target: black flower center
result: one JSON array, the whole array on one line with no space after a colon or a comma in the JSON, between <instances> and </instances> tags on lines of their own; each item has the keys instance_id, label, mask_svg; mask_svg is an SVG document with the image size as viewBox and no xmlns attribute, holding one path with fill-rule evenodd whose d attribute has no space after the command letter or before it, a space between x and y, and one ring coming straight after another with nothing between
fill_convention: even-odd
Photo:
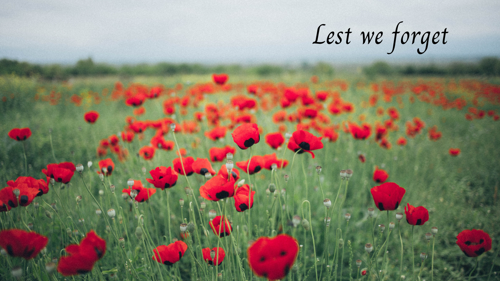
<instances>
[{"instance_id":1,"label":"black flower center","mask_svg":"<svg viewBox=\"0 0 500 281\"><path fill-rule=\"evenodd\" d=\"M249 139L245 141L244 142L245 147L247 147L247 148L252 146L255 142L256 141L252 138Z\"/></svg>"},{"instance_id":2,"label":"black flower center","mask_svg":"<svg viewBox=\"0 0 500 281\"><path fill-rule=\"evenodd\" d=\"M310 144L306 142L301 142L299 145L299 147L303 149L304 150L310 150Z\"/></svg>"},{"instance_id":3,"label":"black flower center","mask_svg":"<svg viewBox=\"0 0 500 281\"><path fill-rule=\"evenodd\" d=\"M223 191L216 193L216 198L220 199L227 198L229 195L230 194L226 191Z\"/></svg>"}]
</instances>

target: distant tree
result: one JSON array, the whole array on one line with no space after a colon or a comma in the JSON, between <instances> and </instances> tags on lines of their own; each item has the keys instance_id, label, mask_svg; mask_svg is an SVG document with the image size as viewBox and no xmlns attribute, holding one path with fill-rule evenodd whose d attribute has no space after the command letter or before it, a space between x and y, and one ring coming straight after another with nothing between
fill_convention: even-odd
<instances>
[{"instance_id":1,"label":"distant tree","mask_svg":"<svg viewBox=\"0 0 500 281\"><path fill-rule=\"evenodd\" d=\"M487 57L482 59L481 59L479 63L479 68L482 74L489 76L496 76L500 75L500 61L498 58L492 57Z\"/></svg>"}]
</instances>

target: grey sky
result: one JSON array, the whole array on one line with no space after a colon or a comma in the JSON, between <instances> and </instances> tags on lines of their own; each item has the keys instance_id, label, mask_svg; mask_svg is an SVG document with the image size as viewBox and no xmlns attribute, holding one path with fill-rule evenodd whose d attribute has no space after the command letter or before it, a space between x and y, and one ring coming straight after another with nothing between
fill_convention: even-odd
<instances>
[{"instance_id":1,"label":"grey sky","mask_svg":"<svg viewBox=\"0 0 500 281\"><path fill-rule=\"evenodd\" d=\"M70 0L10 1L0 0L0 57L36 62L54 62L71 63L90 56L96 61L115 63L129 63L165 61L219 63L290 62L323 60L333 62L358 62L377 59L392 60L433 60L478 57L488 55L500 56L500 0L455 0L429 1L383 0L259 1L211 1L105 0L74 1ZM418 55L416 49L422 46L419 41L415 44L397 45L393 55L386 55L392 48L393 36L392 32L399 21L405 21L399 26L399 31L442 31L448 27L447 44L430 45L425 55ZM323 41L329 31L344 31L351 27L350 45L313 45L317 27L321 24L327 24L322 29L321 36ZM384 32L383 43L379 45L361 45L360 32L364 30Z\"/></svg>"}]
</instances>

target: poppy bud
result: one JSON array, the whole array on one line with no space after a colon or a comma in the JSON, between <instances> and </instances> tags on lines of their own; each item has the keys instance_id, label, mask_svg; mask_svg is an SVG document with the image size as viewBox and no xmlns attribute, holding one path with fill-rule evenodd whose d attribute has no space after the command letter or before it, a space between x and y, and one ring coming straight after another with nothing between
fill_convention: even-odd
<instances>
[{"instance_id":1,"label":"poppy bud","mask_svg":"<svg viewBox=\"0 0 500 281\"><path fill-rule=\"evenodd\" d=\"M350 213L346 213L345 216L345 218L348 222L350 220L351 216L351 214Z\"/></svg>"},{"instance_id":2,"label":"poppy bud","mask_svg":"<svg viewBox=\"0 0 500 281\"><path fill-rule=\"evenodd\" d=\"M285 182L288 182L289 179L289 175L285 174L284 177Z\"/></svg>"},{"instance_id":3,"label":"poppy bud","mask_svg":"<svg viewBox=\"0 0 500 281\"><path fill-rule=\"evenodd\" d=\"M366 268L361 271L361 275L364 276L367 274L367 269Z\"/></svg>"},{"instance_id":4,"label":"poppy bud","mask_svg":"<svg viewBox=\"0 0 500 281\"><path fill-rule=\"evenodd\" d=\"M79 196L76 197L76 199L77 205L80 201L81 203L82 198L83 197L79 195Z\"/></svg>"},{"instance_id":5,"label":"poppy bud","mask_svg":"<svg viewBox=\"0 0 500 281\"><path fill-rule=\"evenodd\" d=\"M346 176L346 170L341 170L340 172L340 176L343 180Z\"/></svg>"},{"instance_id":6,"label":"poppy bud","mask_svg":"<svg viewBox=\"0 0 500 281\"><path fill-rule=\"evenodd\" d=\"M342 249L344 245L344 241L341 237L339 240L339 248Z\"/></svg>"},{"instance_id":7,"label":"poppy bud","mask_svg":"<svg viewBox=\"0 0 500 281\"><path fill-rule=\"evenodd\" d=\"M103 174L99 174L99 177L101 181L104 181L104 175Z\"/></svg>"},{"instance_id":8,"label":"poppy bud","mask_svg":"<svg viewBox=\"0 0 500 281\"><path fill-rule=\"evenodd\" d=\"M140 240L142 239L143 231L141 227L139 226L138 226L135 231L135 233L136 237Z\"/></svg>"},{"instance_id":9,"label":"poppy bud","mask_svg":"<svg viewBox=\"0 0 500 281\"><path fill-rule=\"evenodd\" d=\"M428 241L432 239L433 235L430 233L426 233L425 236L426 240Z\"/></svg>"},{"instance_id":10,"label":"poppy bud","mask_svg":"<svg viewBox=\"0 0 500 281\"><path fill-rule=\"evenodd\" d=\"M71 235L72 232L70 228L67 228L66 231L68 235Z\"/></svg>"},{"instance_id":11,"label":"poppy bud","mask_svg":"<svg viewBox=\"0 0 500 281\"><path fill-rule=\"evenodd\" d=\"M176 124L175 123L171 123L170 126L171 131L174 132L175 132L176 126Z\"/></svg>"},{"instance_id":12,"label":"poppy bud","mask_svg":"<svg viewBox=\"0 0 500 281\"><path fill-rule=\"evenodd\" d=\"M121 198L122 196L122 199L126 200L127 198L128 200L129 196L127 193L122 193Z\"/></svg>"},{"instance_id":13,"label":"poppy bud","mask_svg":"<svg viewBox=\"0 0 500 281\"><path fill-rule=\"evenodd\" d=\"M391 230L395 228L395 223L391 222L389 224L389 229Z\"/></svg>"},{"instance_id":14,"label":"poppy bud","mask_svg":"<svg viewBox=\"0 0 500 281\"><path fill-rule=\"evenodd\" d=\"M82 164L77 164L75 168L76 168L76 171L82 173L84 169L84 168Z\"/></svg>"},{"instance_id":15,"label":"poppy bud","mask_svg":"<svg viewBox=\"0 0 500 281\"><path fill-rule=\"evenodd\" d=\"M295 227L299 226L298 225L301 221L301 220L300 216L296 215L294 217L293 215L292 222L293 226Z\"/></svg>"},{"instance_id":16,"label":"poppy bud","mask_svg":"<svg viewBox=\"0 0 500 281\"><path fill-rule=\"evenodd\" d=\"M20 278L21 277L23 272L22 273L22 268L18 266L16 266L12 268L11 271L12 276L16 278Z\"/></svg>"},{"instance_id":17,"label":"poppy bud","mask_svg":"<svg viewBox=\"0 0 500 281\"><path fill-rule=\"evenodd\" d=\"M422 253L421 252L420 257L422 260L422 261L426 259L427 258L427 254L426 253Z\"/></svg>"},{"instance_id":18,"label":"poppy bud","mask_svg":"<svg viewBox=\"0 0 500 281\"><path fill-rule=\"evenodd\" d=\"M90 168L92 165L92 161L88 161L87 166L88 164L88 168Z\"/></svg>"},{"instance_id":19,"label":"poppy bud","mask_svg":"<svg viewBox=\"0 0 500 281\"><path fill-rule=\"evenodd\" d=\"M102 213L103 212L99 209L97 209L96 212L97 215L101 215Z\"/></svg>"},{"instance_id":20,"label":"poppy bud","mask_svg":"<svg viewBox=\"0 0 500 281\"><path fill-rule=\"evenodd\" d=\"M273 163L271 166L272 170L277 170L278 167L276 163Z\"/></svg>"},{"instance_id":21,"label":"poppy bud","mask_svg":"<svg viewBox=\"0 0 500 281\"><path fill-rule=\"evenodd\" d=\"M328 217L326 218L325 219L325 223L327 227L330 226L331 219L332 218Z\"/></svg>"},{"instance_id":22,"label":"poppy bud","mask_svg":"<svg viewBox=\"0 0 500 281\"><path fill-rule=\"evenodd\" d=\"M273 193L276 191L276 186L272 183L270 184L269 185L269 190L272 194Z\"/></svg>"},{"instance_id":23,"label":"poppy bud","mask_svg":"<svg viewBox=\"0 0 500 281\"><path fill-rule=\"evenodd\" d=\"M368 214L371 218L375 216L374 208L368 208Z\"/></svg>"},{"instance_id":24,"label":"poppy bud","mask_svg":"<svg viewBox=\"0 0 500 281\"><path fill-rule=\"evenodd\" d=\"M346 178L349 179L352 177L353 171L351 169L347 169L346 172Z\"/></svg>"},{"instance_id":25,"label":"poppy bud","mask_svg":"<svg viewBox=\"0 0 500 281\"><path fill-rule=\"evenodd\" d=\"M330 208L332 204L331 200L327 198L328 199L324 199L323 203L326 208L328 209Z\"/></svg>"},{"instance_id":26,"label":"poppy bud","mask_svg":"<svg viewBox=\"0 0 500 281\"><path fill-rule=\"evenodd\" d=\"M209 217L210 219L214 219L215 218L217 214L215 210L210 210L209 213Z\"/></svg>"},{"instance_id":27,"label":"poppy bud","mask_svg":"<svg viewBox=\"0 0 500 281\"><path fill-rule=\"evenodd\" d=\"M189 196L192 194L191 189L189 187L185 187L185 189L184 189L186 194Z\"/></svg>"},{"instance_id":28,"label":"poppy bud","mask_svg":"<svg viewBox=\"0 0 500 281\"><path fill-rule=\"evenodd\" d=\"M45 211L45 215L50 219L52 219L52 215L49 211Z\"/></svg>"},{"instance_id":29,"label":"poppy bud","mask_svg":"<svg viewBox=\"0 0 500 281\"><path fill-rule=\"evenodd\" d=\"M133 179L129 179L127 182L127 185L131 188L134 184L134 180Z\"/></svg>"},{"instance_id":30,"label":"poppy bud","mask_svg":"<svg viewBox=\"0 0 500 281\"><path fill-rule=\"evenodd\" d=\"M267 193L265 194L269 196L271 193L268 187L265 192Z\"/></svg>"},{"instance_id":31,"label":"poppy bud","mask_svg":"<svg viewBox=\"0 0 500 281\"><path fill-rule=\"evenodd\" d=\"M102 196L104 195L104 191L103 190L99 190L99 195Z\"/></svg>"},{"instance_id":32,"label":"poppy bud","mask_svg":"<svg viewBox=\"0 0 500 281\"><path fill-rule=\"evenodd\" d=\"M187 224L186 223L182 223L181 225L180 223L180 230L181 232L185 232L187 229Z\"/></svg>"},{"instance_id":33,"label":"poppy bud","mask_svg":"<svg viewBox=\"0 0 500 281\"><path fill-rule=\"evenodd\" d=\"M48 262L50 263L46 263L45 268L48 274L49 272L49 274L52 273L56 268L56 264L52 262Z\"/></svg>"},{"instance_id":34,"label":"poppy bud","mask_svg":"<svg viewBox=\"0 0 500 281\"><path fill-rule=\"evenodd\" d=\"M372 244L368 243L366 244L365 245L365 251L369 253L373 250L373 248Z\"/></svg>"},{"instance_id":35,"label":"poppy bud","mask_svg":"<svg viewBox=\"0 0 500 281\"><path fill-rule=\"evenodd\" d=\"M406 276L405 278L405 275L401 275L401 280L405 280Z\"/></svg>"},{"instance_id":36,"label":"poppy bud","mask_svg":"<svg viewBox=\"0 0 500 281\"><path fill-rule=\"evenodd\" d=\"M320 166L316 166L316 171L318 175L319 175L322 170L322 167Z\"/></svg>"},{"instance_id":37,"label":"poppy bud","mask_svg":"<svg viewBox=\"0 0 500 281\"><path fill-rule=\"evenodd\" d=\"M309 220L303 219L302 222L302 226L303 226L305 230L309 230L310 225L308 221Z\"/></svg>"},{"instance_id":38,"label":"poppy bud","mask_svg":"<svg viewBox=\"0 0 500 281\"><path fill-rule=\"evenodd\" d=\"M357 261L356 259L356 263L357 267L360 267L362 264L362 260L358 259Z\"/></svg>"},{"instance_id":39,"label":"poppy bud","mask_svg":"<svg viewBox=\"0 0 500 281\"><path fill-rule=\"evenodd\" d=\"M396 218L399 222L403 217L403 214L401 213L396 213Z\"/></svg>"},{"instance_id":40,"label":"poppy bud","mask_svg":"<svg viewBox=\"0 0 500 281\"><path fill-rule=\"evenodd\" d=\"M222 280L222 272L219 272L217 276L218 280Z\"/></svg>"},{"instance_id":41,"label":"poppy bud","mask_svg":"<svg viewBox=\"0 0 500 281\"><path fill-rule=\"evenodd\" d=\"M113 194L115 191L115 185L110 185L110 190Z\"/></svg>"},{"instance_id":42,"label":"poppy bud","mask_svg":"<svg viewBox=\"0 0 500 281\"><path fill-rule=\"evenodd\" d=\"M200 204L200 209L205 209L206 207L206 202L202 201Z\"/></svg>"},{"instance_id":43,"label":"poppy bud","mask_svg":"<svg viewBox=\"0 0 500 281\"><path fill-rule=\"evenodd\" d=\"M190 232L194 232L195 228L195 227L194 223L190 222L187 224L187 230Z\"/></svg>"},{"instance_id":44,"label":"poppy bud","mask_svg":"<svg viewBox=\"0 0 500 281\"><path fill-rule=\"evenodd\" d=\"M380 232L384 232L385 228L385 225L384 224L380 224L379 227L379 229L382 231Z\"/></svg>"},{"instance_id":45,"label":"poppy bud","mask_svg":"<svg viewBox=\"0 0 500 281\"><path fill-rule=\"evenodd\" d=\"M226 154L226 159L228 160L232 160L233 158L233 154L229 152L229 153Z\"/></svg>"},{"instance_id":46,"label":"poppy bud","mask_svg":"<svg viewBox=\"0 0 500 281\"><path fill-rule=\"evenodd\" d=\"M182 208L184 205L184 199L180 198L182 199L179 199L179 203Z\"/></svg>"},{"instance_id":47,"label":"poppy bud","mask_svg":"<svg viewBox=\"0 0 500 281\"><path fill-rule=\"evenodd\" d=\"M438 228L436 227L432 227L431 230L432 234L434 235L438 233Z\"/></svg>"},{"instance_id":48,"label":"poppy bud","mask_svg":"<svg viewBox=\"0 0 500 281\"><path fill-rule=\"evenodd\" d=\"M14 194L16 198L18 198L20 194L20 190L16 188L16 189L13 190L13 194Z\"/></svg>"},{"instance_id":49,"label":"poppy bud","mask_svg":"<svg viewBox=\"0 0 500 281\"><path fill-rule=\"evenodd\" d=\"M115 210L113 209L109 209L107 212L107 213L109 217L114 218L116 214Z\"/></svg>"},{"instance_id":50,"label":"poppy bud","mask_svg":"<svg viewBox=\"0 0 500 281\"><path fill-rule=\"evenodd\" d=\"M237 185L238 187L242 187L244 185L245 181L243 178L242 180L238 181Z\"/></svg>"}]
</instances>

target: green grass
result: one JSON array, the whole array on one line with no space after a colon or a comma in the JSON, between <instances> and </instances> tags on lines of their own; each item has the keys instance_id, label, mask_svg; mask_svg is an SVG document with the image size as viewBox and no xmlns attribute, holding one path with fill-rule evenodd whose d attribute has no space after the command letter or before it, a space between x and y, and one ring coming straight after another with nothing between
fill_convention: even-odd
<instances>
[{"instance_id":1,"label":"green grass","mask_svg":"<svg viewBox=\"0 0 500 281\"><path fill-rule=\"evenodd\" d=\"M455 242L457 234L464 229L484 229L493 239L493 249L479 257L479 267L473 272L474 280L486 280L499 247L500 221L497 194L500 168L499 123L487 116L482 120L467 121L464 116L468 108L446 110L418 101L409 103L410 92L403 95L404 108L399 108L394 98L390 104L379 99L377 107L361 108L361 101L368 101L369 88L355 89L356 82L370 83L359 77L349 77L349 90L341 94L342 99L355 105L355 113L330 116L333 123L338 124L345 120L358 122L358 116L363 113L370 124L389 118L375 115L379 104L386 109L394 105L400 111L399 130L388 135L393 147L388 150L379 147L372 136L366 141L355 140L340 130L337 142L329 143L312 158L307 153L296 155L292 167L293 152L286 150L283 157L291 163L274 177L265 169L251 178L256 193L254 206L251 210L251 238L277 235L281 221L285 221L284 232L295 237L301 246L297 260L286 280L316 280L315 255L318 276L325 280L348 280L357 276L356 258L363 260L362 268L370 267L364 245L371 242L374 233L376 254L389 229L380 236L377 225L396 221L394 211L389 212L389 222L385 212L377 211L372 224L366 209L375 206L369 189L376 185L372 178L375 164L390 174L388 181L395 182L407 190L397 212L403 212L404 205L424 206L429 210L430 220L424 225L415 227L414 239L415 257L415 281L421 265L420 252L429 254L420 275L421 280L431 280L431 250L423 235L436 225L440 230L435 238L434 280L466 280L477 259L465 257ZM208 210L223 208L226 202L217 203L204 200L207 204L201 219L192 196L187 196L183 188L189 185L183 176L179 176L177 185L166 192L157 191L147 203L140 203L137 210L120 197L130 177L146 185L150 170L158 166L171 166L176 152L157 151L151 162L137 156L139 148L148 144L154 132L148 129L143 140L124 145L131 154L123 164L110 154L116 165L113 175L102 183L95 171L99 160L95 152L99 140L123 130L126 116L132 116L132 109L123 102L103 99L100 104L83 103L79 108L68 101L72 94L101 93L105 87L111 92L118 77L79 79L71 82L71 86L8 76L0 78L0 98L7 97L5 102L0 101L0 180L4 182L27 175L44 179L41 171L47 164L68 161L84 165L83 179L104 209L101 216L94 214L97 207L77 172L64 190L57 184L45 195L34 200L41 205L36 211L33 204L0 214L2 229L16 228L26 229L25 224L33 223L35 231L50 238L47 251L30 261L4 256L0 257L0 280L11 280L11 264L23 267L23 280L65 280L56 272L51 275L46 274L45 264L61 256L65 247L71 243L78 243L86 232L93 229L107 241L107 253L88 275L74 276L74 280L94 280L110 278L110 273L115 273L119 280L211 280L216 272L222 272L222 280L242 280L241 269L247 281L252 275L246 259L248 212L236 213L233 199L227 200L227 211L234 229L231 236L221 239L220 244L226 251L226 258L219 268L208 267L201 257L201 248L217 246L218 241L208 225ZM169 268L152 260L152 247L171 244L173 238L179 239L182 218L197 225L188 243L188 250L180 262ZM219 142L209 141L202 133L208 128L205 122L200 133L193 135L176 134L180 147L186 148L188 156L209 158L209 147L235 146L229 131L225 138ZM397 222L387 247L388 253L376 260L378 270L383 269L383 280L399 280L400 252L399 226ZM278 131L278 125L271 122L275 108L270 112L256 112L257 124L263 129L260 142L252 148L254 156L275 152L264 141L265 134ZM209 76L175 76L166 78L136 77L123 81L125 86L132 82L154 85L161 84L171 89L178 83L211 81ZM329 210L330 226L325 227L322 188L326 198L335 201L341 180L339 174L341 169L351 169L355 172L349 182L347 195L341 190L340 204ZM403 218L400 228L404 245L403 272L407 280L412 280L411 227ZM419 116L426 124L425 130L402 147L395 145L396 138L405 135L405 122ZM33 134L26 144L28 170L26 174L22 144L10 139L6 134L14 127L30 127ZM162 111L162 98L145 102L146 113L138 120L154 120L165 117ZM274 83L282 82L288 85L308 82L308 77L299 74L270 78ZM286 224L295 214L308 220L314 235L314 246L310 231L300 225L295 228ZM52 90L63 95L56 106L36 99L34 94L46 95ZM84 122L83 115L88 109L100 112L100 119L93 126ZM189 179L199 206L198 189L206 180L195 173ZM279 190L286 188L286 198L265 195L269 183L275 183ZM105 211L112 208L118 211L110 232L106 230ZM208 102L229 101L233 92L207 95ZM444 136L436 142L429 140L427 130L435 124ZM251 151L237 149L233 162L247 160ZM135 235L139 223L136 214L144 218L144 241ZM178 121L192 119L193 111L203 111L204 101L199 108L190 108L187 116L175 115ZM230 83L257 81L257 77L230 77ZM459 147L462 152L457 158L447 154L450 147ZM479 109L498 110L498 105L487 104ZM125 239L124 248L117 242L114 232ZM190 146L196 137L202 141L196 150ZM281 219L279 205L286 201L286 211ZM358 151L366 155L366 164L358 161ZM344 217L345 212L353 215L347 227ZM493 271L500 270L500 259L496 259ZM287 123L288 133L295 131L294 124ZM53 211L47 204L57 202L57 211ZM117 187L114 196L109 189L110 183ZM311 90L322 90L321 86L310 84ZM217 171L224 162L216 162L213 166ZM240 171L240 176L248 182L248 175ZM178 202L182 197L186 202L182 209ZM344 242L343 248L338 248L340 235ZM471 94L463 92L463 96L470 102ZM318 176L315 168L322 165L322 171ZM284 174L291 175L287 183L283 178ZM183 96L188 86L176 94ZM327 269L324 256L329 251ZM336 250L340 258L333 264ZM93 167L87 168L87 161L93 161ZM164 139L174 140L170 132ZM84 198L76 205L77 195ZM489 280L499 280L495 273ZM379 278L374 270L372 278ZM281 159L282 150L276 153ZM45 216L50 211L52 218Z\"/></svg>"}]
</instances>

